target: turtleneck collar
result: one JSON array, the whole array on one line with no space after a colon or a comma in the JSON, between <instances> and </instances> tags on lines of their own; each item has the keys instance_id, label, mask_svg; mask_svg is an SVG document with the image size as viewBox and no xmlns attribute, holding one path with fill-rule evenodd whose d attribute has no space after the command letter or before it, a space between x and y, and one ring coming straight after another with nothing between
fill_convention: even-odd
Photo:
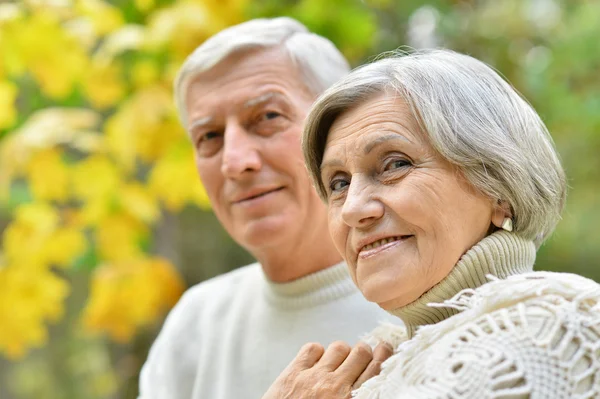
<instances>
[{"instance_id":1,"label":"turtleneck collar","mask_svg":"<svg viewBox=\"0 0 600 399\"><path fill-rule=\"evenodd\" d=\"M457 310L449 308L429 307L428 303L440 303L451 298L463 289L479 287L489 281L485 276L489 274L502 279L512 275L525 273L532 271L536 255L536 248L533 241L524 239L516 234L500 230L486 237L465 253L447 276L441 281L415 301L403 307L388 312L401 318L406 326L409 337L413 336L417 328L422 325L437 323L457 313Z\"/></svg>"},{"instance_id":2,"label":"turtleneck collar","mask_svg":"<svg viewBox=\"0 0 600 399\"><path fill-rule=\"evenodd\" d=\"M277 283L269 280L265 275L267 300L276 306L286 308L298 308L315 306L324 303L340 298L345 297L358 291L351 278L347 269L345 262L341 262L335 265L287 283Z\"/></svg>"}]
</instances>

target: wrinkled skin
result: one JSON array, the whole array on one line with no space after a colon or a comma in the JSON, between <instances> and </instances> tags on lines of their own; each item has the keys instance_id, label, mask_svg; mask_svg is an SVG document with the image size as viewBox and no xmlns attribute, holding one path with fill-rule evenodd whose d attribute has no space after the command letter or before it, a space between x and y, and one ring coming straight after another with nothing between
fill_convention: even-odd
<instances>
[{"instance_id":1,"label":"wrinkled skin","mask_svg":"<svg viewBox=\"0 0 600 399\"><path fill-rule=\"evenodd\" d=\"M352 390L356 389L366 381L380 373L382 363L394 353L392 347L385 343L379 344L373 351L369 345L361 342L352 348L348 344L341 342L334 342L325 350L320 344L310 343L303 346L296 357L280 375L262 399L346 399L350 398Z\"/></svg>"}]
</instances>

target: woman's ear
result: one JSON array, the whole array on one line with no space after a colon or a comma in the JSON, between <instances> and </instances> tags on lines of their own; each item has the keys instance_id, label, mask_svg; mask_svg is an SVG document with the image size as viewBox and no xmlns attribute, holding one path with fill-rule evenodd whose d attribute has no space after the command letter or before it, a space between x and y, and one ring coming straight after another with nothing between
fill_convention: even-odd
<instances>
[{"instance_id":1,"label":"woman's ear","mask_svg":"<svg viewBox=\"0 0 600 399\"><path fill-rule=\"evenodd\" d=\"M504 201L498 200L493 210L492 217L492 224L498 228L502 228L511 231L512 229L512 220L513 216L508 202ZM509 230L508 225L511 225Z\"/></svg>"}]
</instances>

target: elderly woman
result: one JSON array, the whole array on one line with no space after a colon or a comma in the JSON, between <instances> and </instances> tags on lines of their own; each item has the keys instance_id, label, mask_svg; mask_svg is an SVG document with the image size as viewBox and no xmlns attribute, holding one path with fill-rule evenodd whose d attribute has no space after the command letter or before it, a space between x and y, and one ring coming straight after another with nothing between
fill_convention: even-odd
<instances>
[{"instance_id":1,"label":"elderly woman","mask_svg":"<svg viewBox=\"0 0 600 399\"><path fill-rule=\"evenodd\" d=\"M365 382L352 396L359 398L600 398L600 287L592 281L572 274L532 272L537 249L555 228L565 201L565 176L548 131L532 107L489 67L471 57L445 50L433 50L382 60L356 70L325 92L313 107L306 122L303 147L309 170L322 199L329 205L329 227L337 248L346 261L353 279L365 297L400 318L406 324L406 336L384 364L380 375ZM307 344L271 388L264 398L346 398L368 367L370 356L359 356L360 350L344 351Z\"/></svg>"}]
</instances>

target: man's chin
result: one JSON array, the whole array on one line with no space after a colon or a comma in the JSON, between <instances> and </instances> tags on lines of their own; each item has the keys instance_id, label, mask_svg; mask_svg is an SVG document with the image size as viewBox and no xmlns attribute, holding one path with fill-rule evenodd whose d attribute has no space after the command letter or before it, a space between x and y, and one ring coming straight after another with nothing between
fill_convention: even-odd
<instances>
[{"instance_id":1,"label":"man's chin","mask_svg":"<svg viewBox=\"0 0 600 399\"><path fill-rule=\"evenodd\" d=\"M248 248L262 248L276 245L284 239L286 235L290 230L290 222L286 223L283 218L273 217L263 219L249 222L245 229L242 240L243 240L242 245Z\"/></svg>"}]
</instances>

